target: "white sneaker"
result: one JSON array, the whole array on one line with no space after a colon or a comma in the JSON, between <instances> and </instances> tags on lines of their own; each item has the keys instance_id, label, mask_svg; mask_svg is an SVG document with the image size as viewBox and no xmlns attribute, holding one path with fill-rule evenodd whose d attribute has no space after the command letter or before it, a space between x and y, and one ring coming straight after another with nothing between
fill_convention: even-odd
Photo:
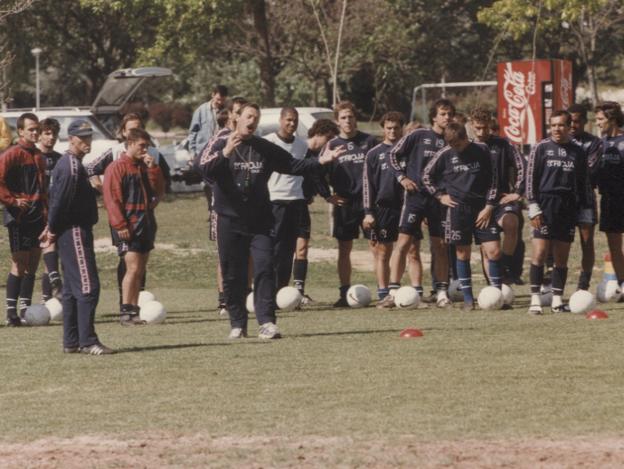
<instances>
[{"instance_id":1,"label":"white sneaker","mask_svg":"<svg viewBox=\"0 0 624 469\"><path fill-rule=\"evenodd\" d=\"M528 311L528 314L533 315L541 315L543 314L543 310L541 305L539 304L531 304Z\"/></svg>"},{"instance_id":2,"label":"white sneaker","mask_svg":"<svg viewBox=\"0 0 624 469\"><path fill-rule=\"evenodd\" d=\"M442 296L437 299L436 304L438 308L447 308L451 306L452 304L451 300L447 297L446 296Z\"/></svg>"},{"instance_id":3,"label":"white sneaker","mask_svg":"<svg viewBox=\"0 0 624 469\"><path fill-rule=\"evenodd\" d=\"M230 339L239 339L248 337L247 330L242 328L234 327L236 328L232 328L228 337Z\"/></svg>"},{"instance_id":4,"label":"white sneaker","mask_svg":"<svg viewBox=\"0 0 624 469\"><path fill-rule=\"evenodd\" d=\"M258 338L263 339L276 339L281 338L281 334L276 324L270 322L261 325L259 331Z\"/></svg>"},{"instance_id":5,"label":"white sneaker","mask_svg":"<svg viewBox=\"0 0 624 469\"><path fill-rule=\"evenodd\" d=\"M220 315L218 316L224 317L229 316L229 312L228 312L227 308L223 307L221 309L220 307L218 314Z\"/></svg>"}]
</instances>

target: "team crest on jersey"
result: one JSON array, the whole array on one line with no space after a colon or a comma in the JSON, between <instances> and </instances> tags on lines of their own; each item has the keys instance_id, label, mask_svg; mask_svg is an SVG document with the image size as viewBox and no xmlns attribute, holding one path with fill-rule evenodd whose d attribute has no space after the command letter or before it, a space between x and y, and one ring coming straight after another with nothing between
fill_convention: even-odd
<instances>
[{"instance_id":1,"label":"team crest on jersey","mask_svg":"<svg viewBox=\"0 0 624 469\"><path fill-rule=\"evenodd\" d=\"M498 154L500 150L500 149L497 145L493 145L490 150L491 154L494 155Z\"/></svg>"},{"instance_id":2,"label":"team crest on jersey","mask_svg":"<svg viewBox=\"0 0 624 469\"><path fill-rule=\"evenodd\" d=\"M451 163L454 164L459 164L459 158L457 156L453 156L451 159Z\"/></svg>"},{"instance_id":3,"label":"team crest on jersey","mask_svg":"<svg viewBox=\"0 0 624 469\"><path fill-rule=\"evenodd\" d=\"M437 140L436 143L436 147L440 148L444 146L444 140Z\"/></svg>"},{"instance_id":4,"label":"team crest on jersey","mask_svg":"<svg viewBox=\"0 0 624 469\"><path fill-rule=\"evenodd\" d=\"M554 156L554 150L547 150L546 153L547 156Z\"/></svg>"},{"instance_id":5,"label":"team crest on jersey","mask_svg":"<svg viewBox=\"0 0 624 469\"><path fill-rule=\"evenodd\" d=\"M426 145L430 145L431 143L431 139L427 138L425 138L424 137L423 142Z\"/></svg>"}]
</instances>

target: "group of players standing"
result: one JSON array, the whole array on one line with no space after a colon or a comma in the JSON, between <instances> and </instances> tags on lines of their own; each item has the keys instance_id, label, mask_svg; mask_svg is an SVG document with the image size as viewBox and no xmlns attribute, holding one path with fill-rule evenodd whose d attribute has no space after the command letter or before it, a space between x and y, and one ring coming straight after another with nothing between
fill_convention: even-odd
<instances>
[{"instance_id":1,"label":"group of players standing","mask_svg":"<svg viewBox=\"0 0 624 469\"><path fill-rule=\"evenodd\" d=\"M392 111L382 116L383 141L358 130L355 107L346 100L335 105L334 120L319 120L310 128L307 141L297 136L298 114L294 107L282 108L278 131L262 138L255 135L260 115L259 106L236 97L225 106L226 90L217 86L207 109L194 115L190 138L195 166L210 189L212 237L218 242L220 307L230 318L230 339L246 337L248 317L245 300L252 283L260 338L271 339L282 336L276 324L275 290L289 284L291 275L306 301L305 284L311 223L308 205L317 193L333 206L333 235L338 241L339 298L334 307L347 306L346 295L351 283L351 251L361 227L374 255L380 309L394 307L393 297L408 263L411 285L424 297L421 255L422 226L428 227L432 260L432 301L440 308L450 307L449 276L459 279L463 296L462 310L474 310L470 261L472 240L480 244L487 282L499 289L503 282L518 282L513 256L522 240L522 199L526 200L533 232L530 272L532 314L542 314L540 288L544 282L544 265L552 255L552 311L566 312L562 297L567 275L567 262L577 225L580 229L583 257L578 289L588 289L594 262L593 234L598 218L595 187L601 192L600 229L606 233L618 282L624 281L624 256L622 249L624 186L624 117L618 103L607 102L595 107L596 122L603 138L585 133L586 110L577 105L550 115L550 136L535 146L526 160L507 140L494 134L492 114L482 109L475 110L468 121L475 140L469 140L466 125L457 121L454 103L443 98L435 102L429 113L431 127L405 130L403 115ZM85 167L80 160L90 151L91 129L86 121L74 121L68 129L70 148L63 157L52 151L59 129L53 120L38 121L34 114L24 114L18 121L19 142L0 156L0 194L10 238L13 262L7 283L7 325L21 325L20 315L30 302L42 242L46 272L43 290L46 297L61 294L57 249L63 264L64 351L97 354L113 352L98 340L92 323L100 291L93 247L92 227L98 220L93 187L103 192L113 240L119 251L120 320L123 325L140 325L138 298L156 233L154 208L164 193L168 170L137 115L125 116L120 131L122 143ZM211 129L198 139L207 120Z\"/></svg>"},{"instance_id":2,"label":"group of players standing","mask_svg":"<svg viewBox=\"0 0 624 469\"><path fill-rule=\"evenodd\" d=\"M25 112L17 120L18 142L0 155L0 200L5 205L4 216L9 235L12 262L6 289L7 327L21 326L32 299L35 275L43 248L46 271L42 279L43 299L61 298L63 311L63 341L65 353L83 353L91 355L112 354L113 350L102 344L95 331L94 320L100 290L92 230L98 219L96 193L98 189L103 193L113 241L118 251L123 274L120 278L120 321L122 325L136 325L144 323L139 319L138 296L149 253L153 248L156 231L154 208L165 192L165 178L159 163L160 156L151 151L151 139L137 115L138 125L122 127L122 143L85 168L81 161L90 152L93 130L88 121L80 118L70 123L67 130L69 147L63 156L53 150L60 130L59 122L51 118L40 122L35 114ZM92 178L102 173L106 176L103 185ZM59 256L62 265L63 283L59 275Z\"/></svg>"}]
</instances>

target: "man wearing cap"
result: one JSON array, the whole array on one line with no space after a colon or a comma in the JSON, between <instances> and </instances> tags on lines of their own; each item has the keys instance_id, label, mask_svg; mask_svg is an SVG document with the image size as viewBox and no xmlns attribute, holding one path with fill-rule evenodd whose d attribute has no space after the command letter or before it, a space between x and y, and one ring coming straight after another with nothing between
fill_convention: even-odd
<instances>
[{"instance_id":1,"label":"man wearing cap","mask_svg":"<svg viewBox=\"0 0 624 469\"><path fill-rule=\"evenodd\" d=\"M92 228L98 220L96 197L82 162L83 157L90 152L93 130L86 120L79 119L71 123L68 128L69 148L58 162L52 174L50 189L50 204L47 227L41 238L43 247L56 241L60 256L64 275L63 302L63 331L64 353L80 352L91 355L113 354L114 351L100 343L94 328L94 319L100 288L93 242Z\"/></svg>"},{"instance_id":2,"label":"man wearing cap","mask_svg":"<svg viewBox=\"0 0 624 469\"><path fill-rule=\"evenodd\" d=\"M39 135L39 122L37 116L31 113L24 113L17 120L18 143L4 151L0 160L0 201L5 205L4 216L4 223L7 228L11 255L11 266L6 285L6 304L7 326L12 327L21 326L21 321L18 312L18 298L21 316L30 304L35 280L35 275L41 255L41 250L38 244L38 238L45 226L47 203L45 189L45 163L36 145Z\"/></svg>"}]
</instances>

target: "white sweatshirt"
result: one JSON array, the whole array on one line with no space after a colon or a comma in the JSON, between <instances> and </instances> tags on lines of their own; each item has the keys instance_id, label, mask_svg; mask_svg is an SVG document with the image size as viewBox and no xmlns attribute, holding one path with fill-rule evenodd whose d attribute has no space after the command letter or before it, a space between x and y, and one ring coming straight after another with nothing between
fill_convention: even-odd
<instances>
[{"instance_id":1,"label":"white sweatshirt","mask_svg":"<svg viewBox=\"0 0 624 469\"><path fill-rule=\"evenodd\" d=\"M303 176L294 176L273 172L268 181L268 186L271 201L282 200L295 200L304 199L303 188L302 190ZM290 153L295 159L304 159L308 149L306 141L296 136L293 142L289 143L284 142L276 133L272 133L263 137L267 140L279 146Z\"/></svg>"}]
</instances>

